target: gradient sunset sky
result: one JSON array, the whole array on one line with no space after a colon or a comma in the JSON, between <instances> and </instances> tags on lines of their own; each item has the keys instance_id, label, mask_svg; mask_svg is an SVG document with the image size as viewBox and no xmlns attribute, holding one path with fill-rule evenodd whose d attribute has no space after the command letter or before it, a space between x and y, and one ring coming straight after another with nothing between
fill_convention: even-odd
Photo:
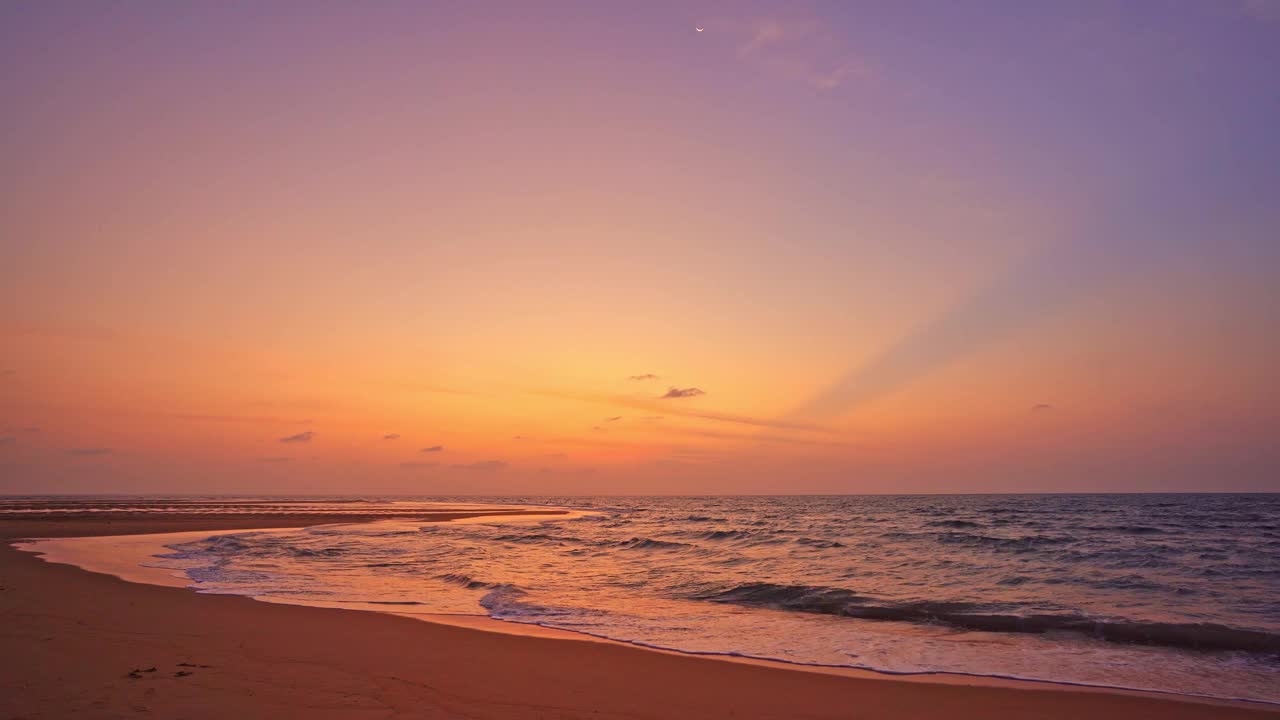
<instances>
[{"instance_id":1,"label":"gradient sunset sky","mask_svg":"<svg viewBox=\"0 0 1280 720\"><path fill-rule=\"evenodd\" d=\"M517 493L1280 491L1280 3L1261 0L1109 2L64 2L0 3L0 492Z\"/></svg>"}]
</instances>

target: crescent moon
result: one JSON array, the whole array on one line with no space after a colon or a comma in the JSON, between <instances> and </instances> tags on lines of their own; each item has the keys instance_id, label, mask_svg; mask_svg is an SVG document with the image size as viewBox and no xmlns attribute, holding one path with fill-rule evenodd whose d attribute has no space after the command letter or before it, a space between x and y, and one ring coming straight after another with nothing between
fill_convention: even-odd
<instances>
[{"instance_id":1,"label":"crescent moon","mask_svg":"<svg viewBox=\"0 0 1280 720\"><path fill-rule=\"evenodd\" d=\"M706 29L700 26L695 26L695 30L700 33L701 32L702 32Z\"/></svg>"}]
</instances>

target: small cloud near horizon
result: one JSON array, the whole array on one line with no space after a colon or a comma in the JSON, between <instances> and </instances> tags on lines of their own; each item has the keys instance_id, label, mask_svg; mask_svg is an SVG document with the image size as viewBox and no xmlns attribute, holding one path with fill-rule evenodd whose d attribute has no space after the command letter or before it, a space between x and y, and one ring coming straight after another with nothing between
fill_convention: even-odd
<instances>
[{"instance_id":1,"label":"small cloud near horizon","mask_svg":"<svg viewBox=\"0 0 1280 720\"><path fill-rule=\"evenodd\" d=\"M603 418L603 422L607 422L606 423L619 421L623 419L623 416L615 416L611 417Z\"/></svg>"},{"instance_id":2,"label":"small cloud near horizon","mask_svg":"<svg viewBox=\"0 0 1280 720\"><path fill-rule=\"evenodd\" d=\"M110 448L72 448L67 450L67 454L74 457L81 457L102 456L111 454L114 451Z\"/></svg>"},{"instance_id":3,"label":"small cloud near horizon","mask_svg":"<svg viewBox=\"0 0 1280 720\"><path fill-rule=\"evenodd\" d=\"M309 442L317 435L311 431L306 431L300 433L280 438L279 437L279 442L286 443L304 443Z\"/></svg>"},{"instance_id":4,"label":"small cloud near horizon","mask_svg":"<svg viewBox=\"0 0 1280 720\"><path fill-rule=\"evenodd\" d=\"M629 376L628 379L634 381L648 381L661 379L659 375L649 373L634 375Z\"/></svg>"},{"instance_id":5,"label":"small cloud near horizon","mask_svg":"<svg viewBox=\"0 0 1280 720\"><path fill-rule=\"evenodd\" d=\"M1040 403L1032 406L1031 410L1034 412L1047 411L1055 409L1053 405L1046 403Z\"/></svg>"},{"instance_id":6,"label":"small cloud near horizon","mask_svg":"<svg viewBox=\"0 0 1280 720\"><path fill-rule=\"evenodd\" d=\"M670 399L695 397L706 394L702 389L694 387L686 388L678 388L672 385L666 393L660 396L660 399Z\"/></svg>"},{"instance_id":7,"label":"small cloud near horizon","mask_svg":"<svg viewBox=\"0 0 1280 720\"><path fill-rule=\"evenodd\" d=\"M480 472L489 472L503 470L509 467L509 463L498 460L489 460L470 463L451 464L450 468Z\"/></svg>"},{"instance_id":8,"label":"small cloud near horizon","mask_svg":"<svg viewBox=\"0 0 1280 720\"><path fill-rule=\"evenodd\" d=\"M440 445L431 446L422 448L419 452L428 453L435 453L444 451L444 446Z\"/></svg>"},{"instance_id":9,"label":"small cloud near horizon","mask_svg":"<svg viewBox=\"0 0 1280 720\"><path fill-rule=\"evenodd\" d=\"M401 438L401 435L397 433L390 433L383 436L383 440L396 440Z\"/></svg>"}]
</instances>

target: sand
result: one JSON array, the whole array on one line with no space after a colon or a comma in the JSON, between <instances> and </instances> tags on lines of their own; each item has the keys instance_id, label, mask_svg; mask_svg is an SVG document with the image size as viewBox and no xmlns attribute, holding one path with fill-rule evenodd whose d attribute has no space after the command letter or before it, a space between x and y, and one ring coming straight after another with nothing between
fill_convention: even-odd
<instances>
[{"instance_id":1,"label":"sand","mask_svg":"<svg viewBox=\"0 0 1280 720\"><path fill-rule=\"evenodd\" d=\"M0 543L0 718L127 717L202 718L749 718L977 719L982 718L1159 718L1166 720L1280 717L1280 709L1262 705L1189 701L1169 696L1080 689L1046 683L990 683L953 678L941 682L853 673L812 672L770 663L745 663L651 651L615 643L505 634L378 613L264 603L241 597L203 595L181 588L139 584L43 560ZM353 521L352 516L223 516L104 519L0 520L0 538L81 536L310 525Z\"/></svg>"}]
</instances>

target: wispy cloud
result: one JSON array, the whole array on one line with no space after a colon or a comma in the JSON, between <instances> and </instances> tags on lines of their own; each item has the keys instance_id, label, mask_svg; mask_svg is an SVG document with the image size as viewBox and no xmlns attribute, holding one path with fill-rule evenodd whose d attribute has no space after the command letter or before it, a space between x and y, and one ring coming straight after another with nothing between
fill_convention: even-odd
<instances>
[{"instance_id":1,"label":"wispy cloud","mask_svg":"<svg viewBox=\"0 0 1280 720\"><path fill-rule=\"evenodd\" d=\"M648 381L661 379L659 375L649 373L633 375L628 377L629 380L636 381Z\"/></svg>"},{"instance_id":2,"label":"wispy cloud","mask_svg":"<svg viewBox=\"0 0 1280 720\"><path fill-rule=\"evenodd\" d=\"M695 397L706 394L705 391L695 387L685 388L679 388L671 386L666 393L659 397L662 399L671 399Z\"/></svg>"},{"instance_id":3,"label":"wispy cloud","mask_svg":"<svg viewBox=\"0 0 1280 720\"><path fill-rule=\"evenodd\" d=\"M100 447L96 448L71 448L66 451L68 455L75 457L82 457L103 456L112 454L113 450L111 448Z\"/></svg>"},{"instance_id":4,"label":"wispy cloud","mask_svg":"<svg viewBox=\"0 0 1280 720\"><path fill-rule=\"evenodd\" d=\"M397 433L384 434L383 439L386 440L397 440L401 438L401 435Z\"/></svg>"},{"instance_id":5,"label":"wispy cloud","mask_svg":"<svg viewBox=\"0 0 1280 720\"><path fill-rule=\"evenodd\" d=\"M603 419L603 422L607 423L619 421L623 419L623 416L614 416L608 417Z\"/></svg>"},{"instance_id":6,"label":"wispy cloud","mask_svg":"<svg viewBox=\"0 0 1280 720\"><path fill-rule=\"evenodd\" d=\"M16 444L18 438L11 436L5 437L0 437L0 446Z\"/></svg>"},{"instance_id":7,"label":"wispy cloud","mask_svg":"<svg viewBox=\"0 0 1280 720\"><path fill-rule=\"evenodd\" d=\"M445 449L445 447L441 445L435 445L433 446L425 447L420 450L420 452L425 453L434 453L443 452Z\"/></svg>"},{"instance_id":8,"label":"wispy cloud","mask_svg":"<svg viewBox=\"0 0 1280 720\"><path fill-rule=\"evenodd\" d=\"M1053 405L1046 403L1040 403L1031 407L1031 411L1035 412L1039 412L1048 411L1055 409Z\"/></svg>"},{"instance_id":9,"label":"wispy cloud","mask_svg":"<svg viewBox=\"0 0 1280 720\"><path fill-rule=\"evenodd\" d=\"M0 378L10 377L16 374L16 369L7 368L5 369L0 369Z\"/></svg>"},{"instance_id":10,"label":"wispy cloud","mask_svg":"<svg viewBox=\"0 0 1280 720\"><path fill-rule=\"evenodd\" d=\"M451 468L478 472L491 472L503 470L509 467L509 463L498 460L488 460L470 463L454 464L450 465Z\"/></svg>"},{"instance_id":11,"label":"wispy cloud","mask_svg":"<svg viewBox=\"0 0 1280 720\"><path fill-rule=\"evenodd\" d=\"M286 443L306 443L311 441L315 437L316 433L309 431L299 433L280 438L279 437L279 442Z\"/></svg>"},{"instance_id":12,"label":"wispy cloud","mask_svg":"<svg viewBox=\"0 0 1280 720\"><path fill-rule=\"evenodd\" d=\"M832 91L853 78L871 76L869 65L854 53L840 37L830 30L826 24L813 19L794 19L764 18L747 25L739 32L742 38L738 47L738 58L772 74L802 82L819 91Z\"/></svg>"},{"instance_id":13,"label":"wispy cloud","mask_svg":"<svg viewBox=\"0 0 1280 720\"><path fill-rule=\"evenodd\" d=\"M792 24L789 29L784 29L782 23L774 19L756 21L751 29L750 38L739 48L739 54L744 57L756 53L765 48L777 45L789 36L793 38L802 36L811 32L816 27L813 22Z\"/></svg>"},{"instance_id":14,"label":"wispy cloud","mask_svg":"<svg viewBox=\"0 0 1280 720\"><path fill-rule=\"evenodd\" d=\"M764 418L726 413L709 410L688 408L678 403L666 402L662 399L645 398L623 395L610 395L561 391L533 391L538 395L605 404L663 414L657 418L674 416L759 427L801 431L824 432L828 429L822 425L797 419Z\"/></svg>"}]
</instances>

